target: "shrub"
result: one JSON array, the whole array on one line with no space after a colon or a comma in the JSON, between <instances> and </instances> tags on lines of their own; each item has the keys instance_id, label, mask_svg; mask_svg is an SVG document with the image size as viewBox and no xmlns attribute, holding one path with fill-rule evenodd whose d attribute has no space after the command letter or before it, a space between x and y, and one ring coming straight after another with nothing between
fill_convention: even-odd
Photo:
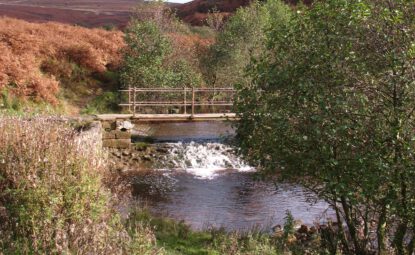
<instances>
[{"instance_id":1,"label":"shrub","mask_svg":"<svg viewBox=\"0 0 415 255\"><path fill-rule=\"evenodd\" d=\"M127 232L118 215L112 207L111 195L103 186L101 181L106 172L106 162L101 147L100 132L79 133L57 118L25 118L5 117L0 120L0 178L0 249L7 254L129 254L154 254L155 240L152 231L143 225L133 225Z\"/></svg>"}]
</instances>

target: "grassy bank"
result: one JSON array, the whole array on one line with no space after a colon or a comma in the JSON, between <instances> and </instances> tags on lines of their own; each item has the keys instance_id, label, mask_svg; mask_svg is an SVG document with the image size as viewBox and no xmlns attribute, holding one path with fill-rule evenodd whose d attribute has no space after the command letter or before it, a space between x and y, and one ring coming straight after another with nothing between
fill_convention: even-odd
<instances>
[{"instance_id":1,"label":"grassy bank","mask_svg":"<svg viewBox=\"0 0 415 255\"><path fill-rule=\"evenodd\" d=\"M128 221L128 225L133 226L137 224L145 224L153 229L158 246L163 248L166 254L179 255L219 255L223 254L232 255L265 255L308 254L328 254L326 249L318 234L311 237L306 241L298 239L299 233L294 230L293 220L291 216L287 217L285 224L278 233L270 234L254 230L242 233L232 232L227 232L223 229L212 228L197 231L193 230L183 222L179 222L169 218L152 216L147 210L135 209L130 215Z\"/></svg>"}]
</instances>

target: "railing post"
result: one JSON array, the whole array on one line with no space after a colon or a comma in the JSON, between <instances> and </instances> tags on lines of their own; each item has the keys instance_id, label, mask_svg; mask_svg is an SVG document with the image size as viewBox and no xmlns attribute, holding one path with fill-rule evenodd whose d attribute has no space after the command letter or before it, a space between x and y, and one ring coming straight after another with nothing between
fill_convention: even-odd
<instances>
[{"instance_id":1,"label":"railing post","mask_svg":"<svg viewBox=\"0 0 415 255\"><path fill-rule=\"evenodd\" d=\"M128 91L128 101L129 113L132 113L131 106L131 87L129 84Z\"/></svg>"},{"instance_id":2,"label":"railing post","mask_svg":"<svg viewBox=\"0 0 415 255\"><path fill-rule=\"evenodd\" d=\"M187 114L187 100L186 87L182 88L184 89L184 114Z\"/></svg>"},{"instance_id":3,"label":"railing post","mask_svg":"<svg viewBox=\"0 0 415 255\"><path fill-rule=\"evenodd\" d=\"M193 86L192 88L192 112L191 116L192 118L194 117L195 103L195 90Z\"/></svg>"},{"instance_id":4,"label":"railing post","mask_svg":"<svg viewBox=\"0 0 415 255\"><path fill-rule=\"evenodd\" d=\"M133 96L133 117L137 116L136 115L136 87L134 87Z\"/></svg>"}]
</instances>

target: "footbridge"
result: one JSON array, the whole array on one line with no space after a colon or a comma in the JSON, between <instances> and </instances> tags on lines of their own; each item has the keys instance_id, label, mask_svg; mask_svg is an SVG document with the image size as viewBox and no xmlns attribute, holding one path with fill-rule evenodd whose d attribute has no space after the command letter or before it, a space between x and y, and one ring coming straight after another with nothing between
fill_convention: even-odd
<instances>
[{"instance_id":1,"label":"footbridge","mask_svg":"<svg viewBox=\"0 0 415 255\"><path fill-rule=\"evenodd\" d=\"M124 108L125 114L107 114L97 115L98 120L109 121L118 119L129 120L136 122L170 122L193 121L212 121L235 120L237 117L235 113L232 113L233 99L236 91L232 88L172 88L139 88L133 87L122 91L125 102L118 104Z\"/></svg>"},{"instance_id":2,"label":"footbridge","mask_svg":"<svg viewBox=\"0 0 415 255\"><path fill-rule=\"evenodd\" d=\"M217 121L232 121L237 119L237 115L232 112L234 96L236 91L231 88L130 88L125 90L121 90L124 102L119 105L124 108L124 113L120 114L104 114L96 115L95 119L101 122L102 126L102 138L104 147L115 148L130 148L132 135L146 136L145 130L150 123L173 122Z\"/></svg>"}]
</instances>

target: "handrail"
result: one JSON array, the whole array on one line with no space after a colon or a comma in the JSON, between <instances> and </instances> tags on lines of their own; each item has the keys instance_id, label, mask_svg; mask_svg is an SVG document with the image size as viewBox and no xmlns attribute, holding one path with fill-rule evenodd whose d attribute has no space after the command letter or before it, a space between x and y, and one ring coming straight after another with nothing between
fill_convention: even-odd
<instances>
[{"instance_id":1,"label":"handrail","mask_svg":"<svg viewBox=\"0 0 415 255\"><path fill-rule=\"evenodd\" d=\"M233 106L233 100L222 101L216 100L202 101L196 100L196 93L234 93L237 91L232 88L195 88L193 87L189 88L185 87L181 88L141 88L131 87L127 89L120 90L120 92L128 92L128 103L124 103L118 104L123 107L128 107L130 112L132 112L135 116L136 112L136 108L142 106L175 106L184 107L184 113L187 114L187 106L191 106L192 111L191 116L195 115L195 106ZM141 93L184 93L183 100L175 101L137 101L137 95ZM191 102L188 102L187 98L188 92L191 93Z\"/></svg>"}]
</instances>

